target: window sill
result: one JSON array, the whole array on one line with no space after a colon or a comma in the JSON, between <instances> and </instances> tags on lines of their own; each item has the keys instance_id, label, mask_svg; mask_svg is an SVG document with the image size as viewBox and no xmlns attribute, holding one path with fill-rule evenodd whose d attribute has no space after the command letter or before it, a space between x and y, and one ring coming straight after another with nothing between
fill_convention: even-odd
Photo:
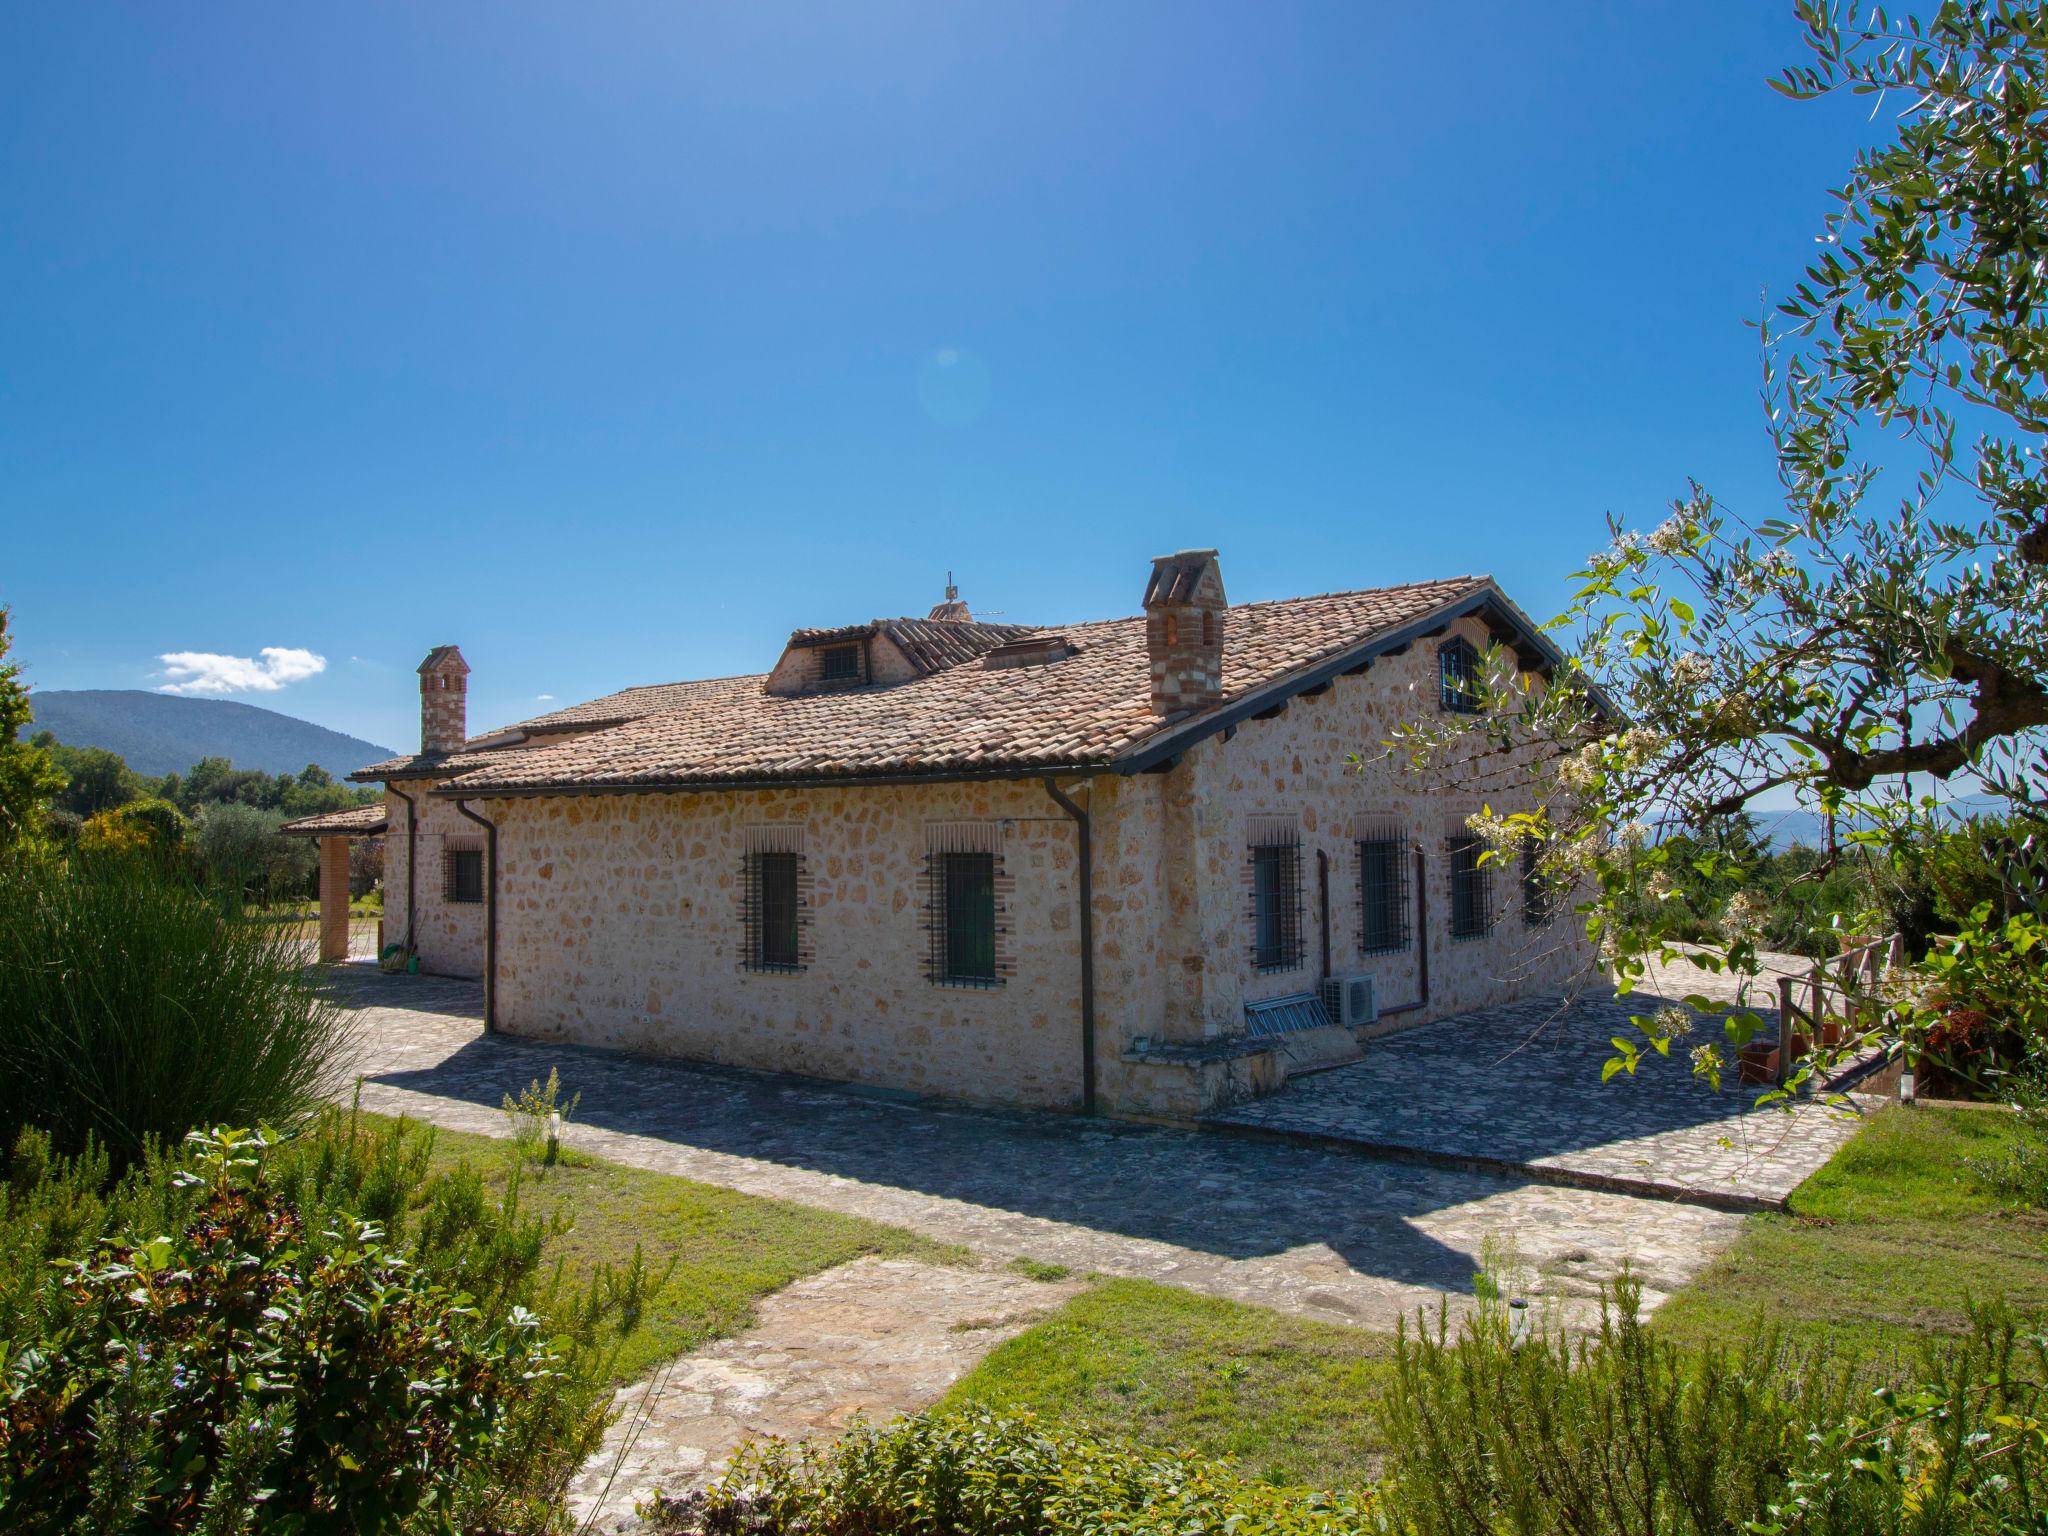
<instances>
[{"instance_id":1,"label":"window sill","mask_svg":"<svg viewBox=\"0 0 2048 1536\"><path fill-rule=\"evenodd\" d=\"M1382 957L1407 953L1410 949L1410 943L1405 940L1401 942L1361 947L1360 955L1367 958Z\"/></svg>"},{"instance_id":2,"label":"window sill","mask_svg":"<svg viewBox=\"0 0 2048 1536\"><path fill-rule=\"evenodd\" d=\"M799 963L779 964L744 962L741 969L748 974L799 974L807 968Z\"/></svg>"},{"instance_id":3,"label":"window sill","mask_svg":"<svg viewBox=\"0 0 2048 1536\"><path fill-rule=\"evenodd\" d=\"M997 990L1006 986L1006 978L997 978L939 976L930 978L932 986L960 990L983 991Z\"/></svg>"}]
</instances>

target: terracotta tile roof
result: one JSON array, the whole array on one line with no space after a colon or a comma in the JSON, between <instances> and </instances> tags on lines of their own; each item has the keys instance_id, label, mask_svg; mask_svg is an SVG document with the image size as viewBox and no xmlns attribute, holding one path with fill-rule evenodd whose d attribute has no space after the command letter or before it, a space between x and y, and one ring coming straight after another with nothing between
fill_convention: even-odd
<instances>
[{"instance_id":1,"label":"terracotta tile roof","mask_svg":"<svg viewBox=\"0 0 2048 1536\"><path fill-rule=\"evenodd\" d=\"M905 618L883 619L832 629L799 629L790 636L791 646L814 646L861 639L879 633L893 641L920 674L926 675L976 658L1005 643L1032 633L1032 626L993 624L969 620Z\"/></svg>"},{"instance_id":2,"label":"terracotta tile roof","mask_svg":"<svg viewBox=\"0 0 2048 1536\"><path fill-rule=\"evenodd\" d=\"M953 665L901 684L824 693L769 695L759 675L632 690L580 707L594 723L630 699L634 717L552 744L545 738L434 759L400 759L362 771L361 778L396 777L401 765L459 778L464 793L733 784L958 773L962 775L1110 765L1183 722L1153 714L1143 618L1060 626L1072 654L1046 664L1003 667ZM1223 662L1223 699L1205 717L1256 690L1492 586L1484 577L1460 577L1405 586L1241 605L1229 610ZM1016 638L1032 633L1026 626L977 626ZM528 724L564 720L573 709ZM952 626L901 620L927 629Z\"/></svg>"},{"instance_id":3,"label":"terracotta tile roof","mask_svg":"<svg viewBox=\"0 0 2048 1536\"><path fill-rule=\"evenodd\" d=\"M306 837L337 835L362 836L381 834L386 830L387 814L385 805L381 802L324 813L285 822L279 828L281 834Z\"/></svg>"}]
</instances>

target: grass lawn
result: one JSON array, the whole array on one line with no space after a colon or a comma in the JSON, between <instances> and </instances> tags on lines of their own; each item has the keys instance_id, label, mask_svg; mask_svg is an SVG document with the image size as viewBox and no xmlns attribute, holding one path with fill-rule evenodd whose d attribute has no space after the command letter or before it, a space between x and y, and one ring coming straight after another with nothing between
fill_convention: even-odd
<instances>
[{"instance_id":1,"label":"grass lawn","mask_svg":"<svg viewBox=\"0 0 2048 1536\"><path fill-rule=\"evenodd\" d=\"M2012 1143L2019 1122L1997 1107L1924 1105L1884 1108L1792 1197L1790 1214L1752 1216L1738 1242L1655 1315L1655 1328L1681 1341L1737 1340L1752 1331L1760 1311L1802 1343L1826 1342L1879 1363L1911 1351L1922 1338L1962 1330L1967 1302L2005 1297L2023 1311L2048 1311L2048 1211L2015 1208L1968 1168L1965 1159L1997 1160Z\"/></svg>"},{"instance_id":2,"label":"grass lawn","mask_svg":"<svg viewBox=\"0 0 2048 1536\"><path fill-rule=\"evenodd\" d=\"M803 1277L865 1255L914 1256L937 1262L957 1262L961 1251L897 1228L778 1200L760 1198L571 1152L553 1168L527 1163L520 1196L528 1213L544 1217L562 1210L574 1224L549 1244L548 1257L561 1259L571 1280L584 1280L601 1264L623 1267L638 1243L652 1277L675 1261L667 1282L649 1298L640 1324L622 1343L614 1374L622 1381L633 1379L667 1358L748 1327L758 1299ZM506 1140L436 1128L433 1159L437 1171L465 1160L500 1190L513 1167L514 1147Z\"/></svg>"},{"instance_id":3,"label":"grass lawn","mask_svg":"<svg viewBox=\"0 0 2048 1536\"><path fill-rule=\"evenodd\" d=\"M1388 1374L1392 1340L1383 1335L1308 1320L1147 1282L1109 1279L1077 1297L1052 1318L1000 1346L942 1400L941 1408L977 1405L1003 1410L1029 1410L1060 1424L1106 1432L1150 1446L1184 1448L1227 1460L1246 1474L1285 1484L1331 1487L1361 1483L1376 1471L1378 1446L1367 1404Z\"/></svg>"},{"instance_id":4,"label":"grass lawn","mask_svg":"<svg viewBox=\"0 0 2048 1536\"><path fill-rule=\"evenodd\" d=\"M1783 1323L1801 1344L1831 1343L1881 1367L1928 1337L1962 1330L1967 1300L2005 1296L2023 1311L2048 1312L2048 1211L2015 1209L1966 1166L1965 1158L1996 1160L2012 1142L2018 1122L1995 1108L1924 1106L1881 1110L1793 1199L1792 1214L1752 1216L1732 1248L1654 1316L1655 1329L1684 1343L1741 1342L1761 1316ZM1083 1293L1052 1318L1000 1347L956 1386L941 1405L1028 1409L1057 1424L1112 1433L1149 1445L1190 1449L1227 1460L1249 1475L1289 1484L1338 1487L1372 1477L1380 1452L1370 1408L1391 1373L1388 1336L1319 1323L1138 1281L1114 1280Z\"/></svg>"}]
</instances>

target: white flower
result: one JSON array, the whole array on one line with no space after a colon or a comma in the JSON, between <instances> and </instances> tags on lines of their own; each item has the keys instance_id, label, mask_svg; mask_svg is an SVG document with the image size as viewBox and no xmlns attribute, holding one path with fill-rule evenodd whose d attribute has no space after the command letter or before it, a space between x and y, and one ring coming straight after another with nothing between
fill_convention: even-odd
<instances>
[{"instance_id":1,"label":"white flower","mask_svg":"<svg viewBox=\"0 0 2048 1536\"><path fill-rule=\"evenodd\" d=\"M1694 1025L1691 1011L1679 1005L1668 1004L1657 1009L1651 1018L1649 1031L1653 1038L1679 1042L1689 1038L1693 1032Z\"/></svg>"},{"instance_id":2,"label":"white flower","mask_svg":"<svg viewBox=\"0 0 2048 1536\"><path fill-rule=\"evenodd\" d=\"M1710 679L1712 671L1711 664L1705 656L1695 652L1688 652L1676 657L1671 666L1671 679L1676 685L1686 688L1698 688Z\"/></svg>"},{"instance_id":3,"label":"white flower","mask_svg":"<svg viewBox=\"0 0 2048 1536\"><path fill-rule=\"evenodd\" d=\"M1652 532L1647 541L1649 549L1656 554L1668 558L1677 558L1691 551L1692 543L1692 529L1682 514L1669 519Z\"/></svg>"},{"instance_id":4,"label":"white flower","mask_svg":"<svg viewBox=\"0 0 2048 1536\"><path fill-rule=\"evenodd\" d=\"M1599 743L1590 743L1558 761L1555 771L1560 784L1567 789L1581 790L1590 786L1605 767L1605 752Z\"/></svg>"},{"instance_id":5,"label":"white flower","mask_svg":"<svg viewBox=\"0 0 2048 1536\"><path fill-rule=\"evenodd\" d=\"M1750 892L1745 890L1736 892L1729 900L1723 916L1723 929L1731 939L1754 938L1761 933L1767 913L1766 905Z\"/></svg>"}]
</instances>

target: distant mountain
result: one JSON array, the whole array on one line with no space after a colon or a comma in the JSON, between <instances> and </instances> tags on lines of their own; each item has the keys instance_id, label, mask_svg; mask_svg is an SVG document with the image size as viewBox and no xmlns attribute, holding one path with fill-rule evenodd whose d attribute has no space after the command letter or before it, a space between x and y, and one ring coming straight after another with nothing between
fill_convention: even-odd
<instances>
[{"instance_id":1,"label":"distant mountain","mask_svg":"<svg viewBox=\"0 0 2048 1536\"><path fill-rule=\"evenodd\" d=\"M1753 812L1759 830L1773 849L1782 849L1798 844L1818 849L1824 840L1824 817L1818 812L1794 809ZM1957 796L1944 810L1948 819L1958 822L1978 817L2003 814L2006 809L2005 802L1988 795ZM1844 837L1861 824L1845 816L1838 827L1838 834Z\"/></svg>"},{"instance_id":2,"label":"distant mountain","mask_svg":"<svg viewBox=\"0 0 2048 1536\"><path fill-rule=\"evenodd\" d=\"M66 746L104 748L120 754L134 771L151 776L185 771L204 756L229 758L237 768L294 774L313 762L337 778L395 753L388 748L270 710L236 702L190 698L137 690L37 690L29 697L35 720L24 736L48 729Z\"/></svg>"}]
</instances>

